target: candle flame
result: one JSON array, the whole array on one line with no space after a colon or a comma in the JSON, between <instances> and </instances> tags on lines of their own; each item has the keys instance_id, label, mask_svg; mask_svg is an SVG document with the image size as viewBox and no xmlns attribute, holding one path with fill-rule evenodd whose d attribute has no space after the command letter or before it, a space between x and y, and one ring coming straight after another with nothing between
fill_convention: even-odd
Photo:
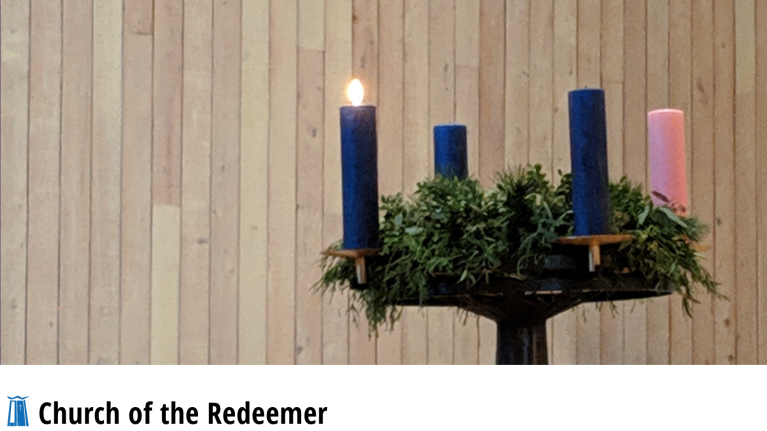
<instances>
[{"instance_id":1,"label":"candle flame","mask_svg":"<svg viewBox=\"0 0 767 431\"><path fill-rule=\"evenodd\" d=\"M347 88L347 96L351 102L353 106L360 106L363 100L364 96L364 90L360 80L355 78L350 83Z\"/></svg>"}]
</instances>

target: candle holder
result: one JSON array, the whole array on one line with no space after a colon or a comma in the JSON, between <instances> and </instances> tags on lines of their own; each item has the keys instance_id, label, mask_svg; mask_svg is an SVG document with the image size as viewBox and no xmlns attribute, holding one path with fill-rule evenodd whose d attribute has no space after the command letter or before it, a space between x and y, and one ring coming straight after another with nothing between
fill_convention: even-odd
<instances>
[{"instance_id":1,"label":"candle holder","mask_svg":"<svg viewBox=\"0 0 767 431\"><path fill-rule=\"evenodd\" d=\"M378 254L379 249L369 248L367 249L329 249L322 253L327 256L332 256L342 258L350 259L354 260L355 266L356 280L359 286L366 285L367 281L366 256L374 256Z\"/></svg>"},{"instance_id":2,"label":"candle holder","mask_svg":"<svg viewBox=\"0 0 767 431\"><path fill-rule=\"evenodd\" d=\"M629 234L601 234L599 235L573 236L559 238L556 243L565 245L580 246L587 246L589 259L589 272L595 272L597 266L601 266L601 245L616 244L631 240L632 236Z\"/></svg>"}]
</instances>

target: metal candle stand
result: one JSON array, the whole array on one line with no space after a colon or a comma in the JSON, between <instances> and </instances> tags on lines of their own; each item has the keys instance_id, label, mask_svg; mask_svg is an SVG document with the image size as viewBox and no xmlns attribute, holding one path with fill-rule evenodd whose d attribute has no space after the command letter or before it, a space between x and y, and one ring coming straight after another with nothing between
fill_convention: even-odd
<instances>
[{"instance_id":1,"label":"metal candle stand","mask_svg":"<svg viewBox=\"0 0 767 431\"><path fill-rule=\"evenodd\" d=\"M489 282L482 280L470 287L455 277L434 276L428 287L429 297L422 301L417 297L400 299L391 305L404 306L456 307L493 320L497 325L497 340L496 365L548 365L546 320L573 307L586 303L647 298L671 294L675 290L669 285L658 287L639 275L617 273L599 268L602 262L616 263L618 243L630 240L631 235L598 235L589 237L565 237L556 242L552 251L542 266L524 280L512 278L491 277ZM355 260L358 278L350 281L352 289L366 289L365 257L375 254L375 250L328 250L326 254ZM584 254L584 246L589 246L588 252Z\"/></svg>"}]
</instances>

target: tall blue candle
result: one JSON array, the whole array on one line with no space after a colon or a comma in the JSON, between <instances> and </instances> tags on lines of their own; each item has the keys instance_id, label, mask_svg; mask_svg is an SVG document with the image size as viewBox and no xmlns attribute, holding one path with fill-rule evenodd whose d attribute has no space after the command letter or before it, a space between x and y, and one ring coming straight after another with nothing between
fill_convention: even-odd
<instances>
[{"instance_id":1,"label":"tall blue candle","mask_svg":"<svg viewBox=\"0 0 767 431\"><path fill-rule=\"evenodd\" d=\"M467 133L465 125L451 124L434 126L434 146L435 168L435 175L440 175L446 178L456 178L463 179L468 176L467 153Z\"/></svg>"},{"instance_id":2,"label":"tall blue candle","mask_svg":"<svg viewBox=\"0 0 767 431\"><path fill-rule=\"evenodd\" d=\"M373 106L346 106L341 108L341 135L343 222L343 249L379 248L379 219L377 165L376 108ZM354 105L358 105L362 102L361 85L356 79L350 86L349 93ZM354 90L360 91L358 98L352 94Z\"/></svg>"},{"instance_id":3,"label":"tall blue candle","mask_svg":"<svg viewBox=\"0 0 767 431\"><path fill-rule=\"evenodd\" d=\"M609 233L609 202L607 148L604 95L603 89L582 89L569 92L569 113L571 146L572 192L575 232L576 236L603 234Z\"/></svg>"}]
</instances>

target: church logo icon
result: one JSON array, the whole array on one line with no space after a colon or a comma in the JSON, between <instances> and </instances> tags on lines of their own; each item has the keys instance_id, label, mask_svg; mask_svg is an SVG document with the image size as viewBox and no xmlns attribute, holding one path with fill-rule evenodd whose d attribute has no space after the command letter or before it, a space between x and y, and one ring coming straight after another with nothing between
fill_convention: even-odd
<instances>
[{"instance_id":1,"label":"church logo icon","mask_svg":"<svg viewBox=\"0 0 767 431\"><path fill-rule=\"evenodd\" d=\"M16 396L14 397L7 397L10 401L7 427L8 426L29 426L29 423L25 399L29 397L22 397Z\"/></svg>"}]
</instances>

